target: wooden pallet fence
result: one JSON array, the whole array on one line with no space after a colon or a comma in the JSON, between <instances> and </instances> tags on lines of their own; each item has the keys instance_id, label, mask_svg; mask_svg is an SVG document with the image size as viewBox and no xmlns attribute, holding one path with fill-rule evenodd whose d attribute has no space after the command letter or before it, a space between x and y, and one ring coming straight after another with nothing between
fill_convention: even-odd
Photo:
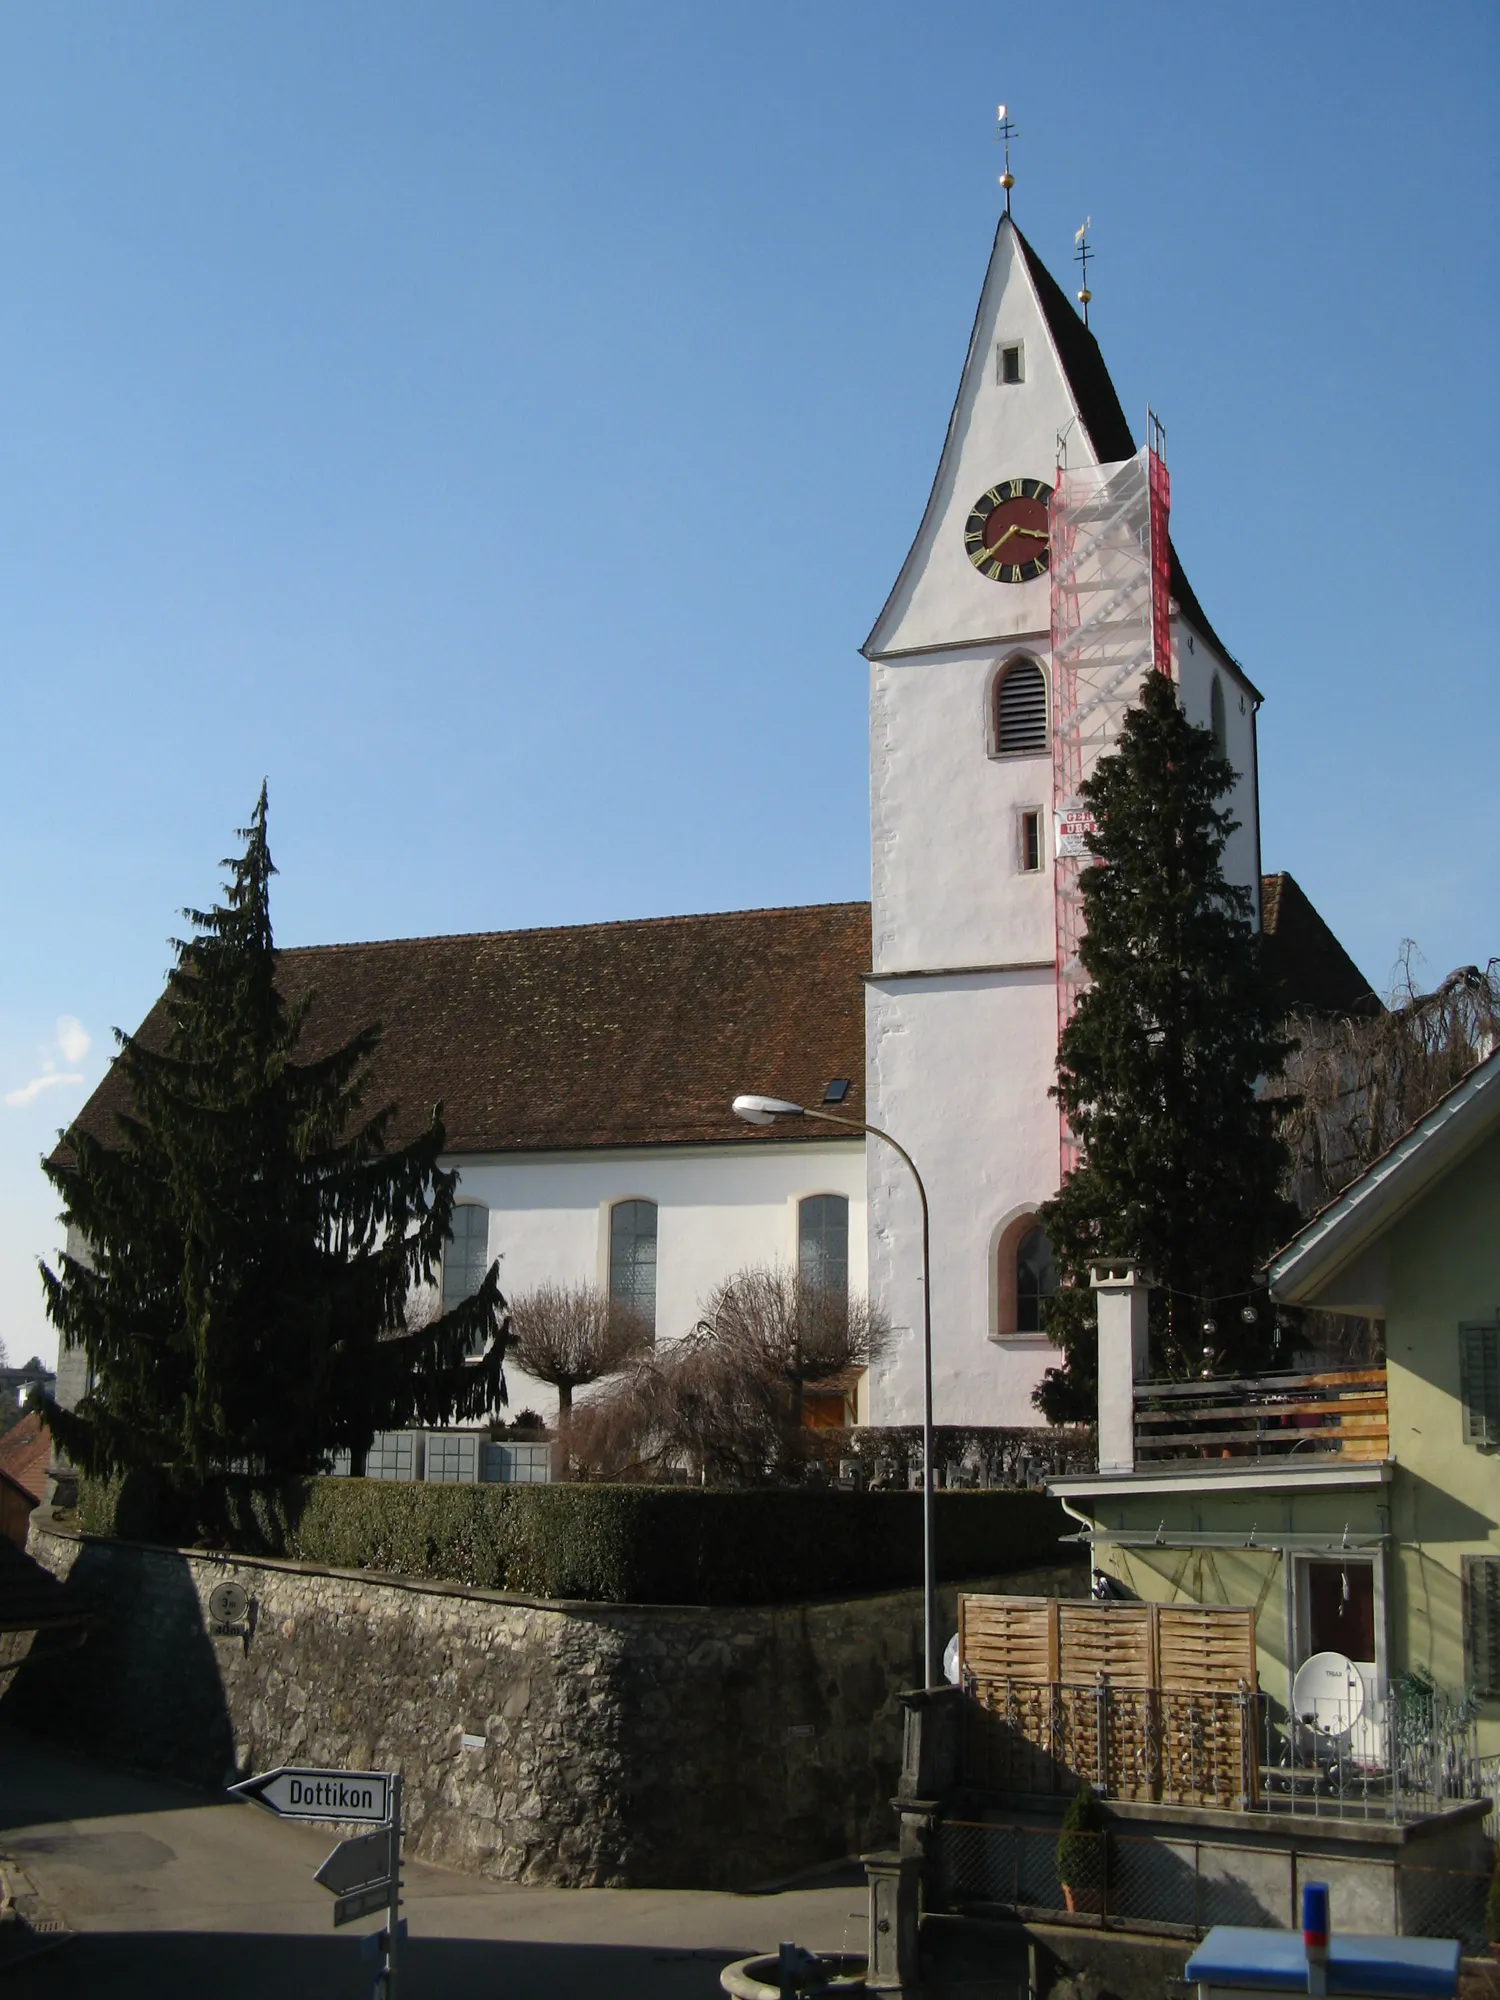
<instances>
[{"instance_id":1,"label":"wooden pallet fence","mask_svg":"<svg viewBox=\"0 0 1500 2000\"><path fill-rule=\"evenodd\" d=\"M1063 1600L964 1596L959 1605L960 1671L972 1703L966 1715L966 1781L982 1790L1058 1794L1088 1783L1112 1798L1241 1808L1256 1803L1258 1774L1254 1750L1255 1620L1249 1607L1094 1604Z\"/></svg>"}]
</instances>

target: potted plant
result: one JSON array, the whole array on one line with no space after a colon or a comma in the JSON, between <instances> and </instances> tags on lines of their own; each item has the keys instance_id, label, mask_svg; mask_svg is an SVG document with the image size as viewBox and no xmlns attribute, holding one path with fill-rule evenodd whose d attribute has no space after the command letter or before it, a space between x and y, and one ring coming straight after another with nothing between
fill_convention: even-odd
<instances>
[{"instance_id":1,"label":"potted plant","mask_svg":"<svg viewBox=\"0 0 1500 2000\"><path fill-rule=\"evenodd\" d=\"M1056 1849L1056 1869L1068 1913L1104 1913L1105 1860L1104 1820L1092 1786L1082 1783L1071 1800L1064 1815Z\"/></svg>"},{"instance_id":2,"label":"potted plant","mask_svg":"<svg viewBox=\"0 0 1500 2000\"><path fill-rule=\"evenodd\" d=\"M1486 1919L1486 1935L1490 1941L1492 1956L1500 1960L1500 1844L1496 1844L1492 1877L1487 1896L1485 1915Z\"/></svg>"}]
</instances>

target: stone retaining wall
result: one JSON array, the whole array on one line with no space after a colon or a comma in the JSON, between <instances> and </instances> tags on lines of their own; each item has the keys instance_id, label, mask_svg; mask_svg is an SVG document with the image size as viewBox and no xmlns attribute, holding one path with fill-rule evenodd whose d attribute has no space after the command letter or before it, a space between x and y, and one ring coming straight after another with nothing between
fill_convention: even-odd
<instances>
[{"instance_id":1,"label":"stone retaining wall","mask_svg":"<svg viewBox=\"0 0 1500 2000\"><path fill-rule=\"evenodd\" d=\"M916 1591L796 1606L720 1609L541 1602L506 1594L83 1537L44 1514L34 1515L29 1550L99 1616L83 1648L29 1661L0 1705L0 1715L124 1763L205 1785L284 1763L401 1770L406 1783L408 1852L498 1878L572 1885L744 1887L889 1840L901 1752L900 1691L921 1680L921 1597ZM206 1607L215 1585L231 1578L250 1594L245 1634L213 1635ZM1069 1567L1004 1580L1008 1588L1082 1594L1088 1573ZM944 1590L943 1631L952 1630L954 1591Z\"/></svg>"}]
</instances>

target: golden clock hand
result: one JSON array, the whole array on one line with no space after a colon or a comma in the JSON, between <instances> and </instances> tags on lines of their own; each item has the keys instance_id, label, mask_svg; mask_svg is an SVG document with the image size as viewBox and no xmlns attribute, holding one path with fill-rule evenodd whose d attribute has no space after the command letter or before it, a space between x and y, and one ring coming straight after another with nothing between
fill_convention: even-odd
<instances>
[{"instance_id":1,"label":"golden clock hand","mask_svg":"<svg viewBox=\"0 0 1500 2000\"><path fill-rule=\"evenodd\" d=\"M984 559L988 560L994 558L1010 537L1020 531L1017 523L1008 526L994 544L987 547L984 551Z\"/></svg>"},{"instance_id":2,"label":"golden clock hand","mask_svg":"<svg viewBox=\"0 0 1500 2000\"><path fill-rule=\"evenodd\" d=\"M1018 525L1009 531L1035 539L1044 541L1048 539L1048 531L1029 529Z\"/></svg>"}]
</instances>

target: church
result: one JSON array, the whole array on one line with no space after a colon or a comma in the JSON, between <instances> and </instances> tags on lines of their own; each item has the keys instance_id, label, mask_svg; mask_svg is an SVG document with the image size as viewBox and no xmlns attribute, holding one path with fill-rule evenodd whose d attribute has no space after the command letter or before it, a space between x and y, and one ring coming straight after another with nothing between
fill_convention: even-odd
<instances>
[{"instance_id":1,"label":"church","mask_svg":"<svg viewBox=\"0 0 1500 2000\"><path fill-rule=\"evenodd\" d=\"M911 548L869 635L870 902L294 949L280 955L286 997L313 996L308 1036L331 1044L373 1019L384 1028L373 1089L396 1102L409 1129L440 1100L461 1202L440 1282L445 1299L466 1295L495 1258L508 1295L547 1280L598 1284L635 1306L664 1342L693 1328L714 1285L746 1265L784 1264L871 1295L893 1323L891 1351L860 1380L839 1386L827 1420L891 1425L921 1420L923 1272L919 1198L908 1166L866 1124L888 1131L921 1171L929 1205L935 1422L1010 1426L1037 1424L1031 1393L1054 1356L1040 1327L1052 1266L1035 1210L1058 1187L1062 1150L1051 1086L1066 969L1066 879L1078 871L1064 791L1098 757L1152 662L1172 672L1187 716L1212 731L1236 772L1226 873L1250 889L1290 1002L1334 1010L1358 1004L1369 988L1288 875L1263 876L1258 817L1256 687L1213 628L1157 521L1157 577L1149 575L1145 513L1133 529L1128 488L1145 507L1146 468L1092 332L1008 213L996 232L949 424ZM1093 609L1059 590L1059 466L1101 519L1141 555L1145 654L1126 649L1085 701L1091 625L1120 635L1131 584L1096 574ZM746 1125L730 1109L738 1094L763 1092L849 1121ZM111 1074L79 1117L105 1139L122 1093ZM551 1414L554 1394L510 1370L510 1404ZM77 1400L81 1356L62 1355L59 1399Z\"/></svg>"}]
</instances>

